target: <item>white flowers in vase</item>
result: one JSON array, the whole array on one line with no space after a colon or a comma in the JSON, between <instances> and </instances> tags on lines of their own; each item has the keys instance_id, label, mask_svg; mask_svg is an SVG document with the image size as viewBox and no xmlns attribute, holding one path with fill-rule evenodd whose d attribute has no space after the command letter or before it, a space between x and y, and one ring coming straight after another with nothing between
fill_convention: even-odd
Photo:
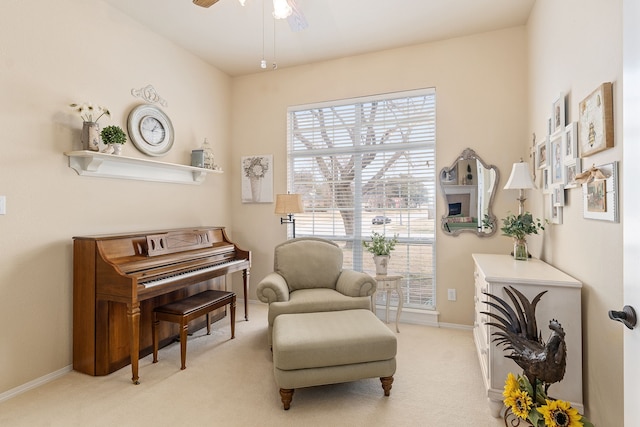
<instances>
[{"instance_id":1,"label":"white flowers in vase","mask_svg":"<svg viewBox=\"0 0 640 427\"><path fill-rule=\"evenodd\" d=\"M92 103L86 103L81 104L72 103L70 106L80 117L84 122L96 122L104 115L110 117L110 111L105 107L97 105L94 106Z\"/></svg>"},{"instance_id":2,"label":"white flowers in vase","mask_svg":"<svg viewBox=\"0 0 640 427\"><path fill-rule=\"evenodd\" d=\"M248 157L243 160L243 167L244 175L248 178L252 178L257 179L264 178L269 169L269 160L265 157L258 156L254 157Z\"/></svg>"}]
</instances>

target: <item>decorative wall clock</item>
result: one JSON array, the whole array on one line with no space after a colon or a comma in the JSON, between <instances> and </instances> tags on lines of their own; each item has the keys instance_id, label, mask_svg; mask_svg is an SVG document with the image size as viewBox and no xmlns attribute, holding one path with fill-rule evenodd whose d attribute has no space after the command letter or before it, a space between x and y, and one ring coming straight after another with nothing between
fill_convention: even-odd
<instances>
[{"instance_id":1,"label":"decorative wall clock","mask_svg":"<svg viewBox=\"0 0 640 427\"><path fill-rule=\"evenodd\" d=\"M170 119L161 109L153 105L143 104L133 108L128 117L128 121L127 125L130 139L136 147L142 152L150 156L161 156L167 153L172 147L174 140L174 130Z\"/></svg>"}]
</instances>

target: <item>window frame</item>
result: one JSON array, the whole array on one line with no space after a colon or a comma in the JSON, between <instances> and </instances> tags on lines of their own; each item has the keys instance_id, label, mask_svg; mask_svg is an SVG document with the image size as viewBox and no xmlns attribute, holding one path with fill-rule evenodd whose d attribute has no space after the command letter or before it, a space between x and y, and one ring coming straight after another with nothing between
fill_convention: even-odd
<instances>
[{"instance_id":1,"label":"window frame","mask_svg":"<svg viewBox=\"0 0 640 427\"><path fill-rule=\"evenodd\" d=\"M431 201L426 209L432 211L433 233L428 237L399 237L398 247L404 246L408 252L411 246L431 246L431 267L430 304L415 304L410 302L409 287L406 283L410 278L403 279L404 306L408 308L417 308L427 310L436 310L436 288L435 284L436 268L436 219L435 215L437 176L435 165L436 155L436 88L421 89L346 99L294 106L287 108L287 188L293 193L296 185L295 173L296 169L296 160L307 157L326 156L333 156L344 154L355 156L356 160L368 152L385 153L404 151L432 151L432 164L426 168L434 178L427 190L431 190ZM371 146L357 143L358 138L354 137L351 145L329 148L317 148L296 151L293 124L293 115L298 112L352 106L359 108L368 103L384 102L415 97L432 97L433 108L427 109L433 117L423 123L430 123L433 128L431 140L422 142L398 142L380 145L373 150ZM363 235L362 213L365 209L362 202L362 168L353 180L353 195L354 225L353 236L313 232L311 234L305 233L298 227L297 233L298 237L305 235L325 238L339 243L343 241L346 247L351 242L352 255L353 269L363 271L364 263L364 252L361 242L369 237ZM357 122L359 115L356 111L353 118ZM308 155L312 150L313 156Z\"/></svg>"}]
</instances>

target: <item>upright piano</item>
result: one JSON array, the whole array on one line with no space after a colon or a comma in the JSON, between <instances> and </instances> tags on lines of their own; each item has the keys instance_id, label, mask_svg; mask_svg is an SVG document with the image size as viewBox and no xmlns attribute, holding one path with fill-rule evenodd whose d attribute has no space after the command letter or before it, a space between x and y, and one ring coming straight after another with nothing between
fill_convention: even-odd
<instances>
[{"instance_id":1,"label":"upright piano","mask_svg":"<svg viewBox=\"0 0 640 427\"><path fill-rule=\"evenodd\" d=\"M154 307L189 296L207 289L226 287L226 274L243 271L245 320L248 320L247 290L252 253L240 248L228 239L224 227L197 227L125 234L73 237L73 369L92 375L106 375L131 363L133 383L139 384L138 361L140 356L152 353L151 323ZM169 343L178 333L174 325L164 321L160 333L161 346ZM224 317L224 308L218 311L216 320Z\"/></svg>"}]
</instances>

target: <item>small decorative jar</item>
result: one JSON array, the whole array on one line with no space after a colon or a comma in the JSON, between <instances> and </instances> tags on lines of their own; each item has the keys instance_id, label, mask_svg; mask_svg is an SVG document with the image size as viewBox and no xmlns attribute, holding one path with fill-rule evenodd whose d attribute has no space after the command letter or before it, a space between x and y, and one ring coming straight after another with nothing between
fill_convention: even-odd
<instances>
[{"instance_id":1,"label":"small decorative jar","mask_svg":"<svg viewBox=\"0 0 640 427\"><path fill-rule=\"evenodd\" d=\"M215 161L213 151L211 147L206 138L205 137L203 144L201 148L203 153L203 167L206 169L210 169L212 170L216 168Z\"/></svg>"}]
</instances>

